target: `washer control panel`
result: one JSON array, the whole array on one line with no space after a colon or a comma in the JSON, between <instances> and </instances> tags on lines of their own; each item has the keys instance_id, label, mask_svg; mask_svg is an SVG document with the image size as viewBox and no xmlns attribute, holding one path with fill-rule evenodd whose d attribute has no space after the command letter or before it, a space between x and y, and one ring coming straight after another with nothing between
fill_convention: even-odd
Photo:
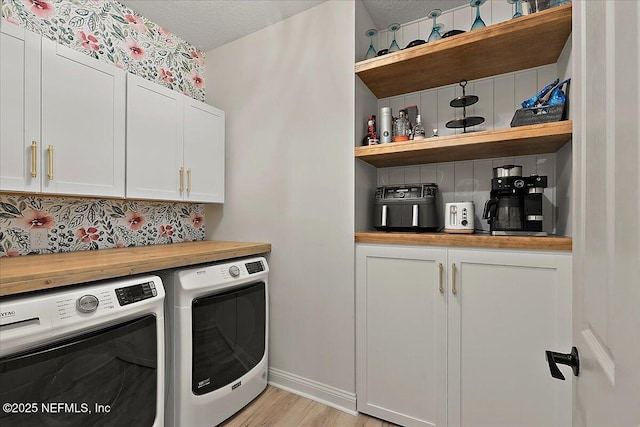
<instances>
[{"instance_id":1,"label":"washer control panel","mask_svg":"<svg viewBox=\"0 0 640 427\"><path fill-rule=\"evenodd\" d=\"M155 297L157 294L157 290L154 282L150 281L125 287L114 289L119 303L122 306L143 300Z\"/></svg>"}]
</instances>

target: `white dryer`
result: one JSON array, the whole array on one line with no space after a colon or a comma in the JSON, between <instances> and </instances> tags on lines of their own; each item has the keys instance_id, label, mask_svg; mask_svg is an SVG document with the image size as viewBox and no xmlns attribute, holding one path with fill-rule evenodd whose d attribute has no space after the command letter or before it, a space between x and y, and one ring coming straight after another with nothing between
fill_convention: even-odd
<instances>
[{"instance_id":1,"label":"white dryer","mask_svg":"<svg viewBox=\"0 0 640 427\"><path fill-rule=\"evenodd\" d=\"M167 296L166 312L167 338L167 390L166 425L180 427L212 427L218 425L248 404L266 388L268 363L268 267L265 257L254 257L191 268L171 270L160 274L166 286Z\"/></svg>"}]
</instances>

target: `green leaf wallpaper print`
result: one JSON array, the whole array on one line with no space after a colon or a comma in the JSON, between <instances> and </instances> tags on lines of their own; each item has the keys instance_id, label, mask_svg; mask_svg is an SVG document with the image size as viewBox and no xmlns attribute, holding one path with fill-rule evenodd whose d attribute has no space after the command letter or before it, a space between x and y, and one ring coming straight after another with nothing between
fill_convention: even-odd
<instances>
[{"instance_id":1,"label":"green leaf wallpaper print","mask_svg":"<svg viewBox=\"0 0 640 427\"><path fill-rule=\"evenodd\" d=\"M203 53L170 32L141 16L125 6L113 0L2 0L2 17L10 23L21 26L68 47L75 49L95 58L110 62L127 71L201 101L205 99L204 73L205 65Z\"/></svg>"}]
</instances>

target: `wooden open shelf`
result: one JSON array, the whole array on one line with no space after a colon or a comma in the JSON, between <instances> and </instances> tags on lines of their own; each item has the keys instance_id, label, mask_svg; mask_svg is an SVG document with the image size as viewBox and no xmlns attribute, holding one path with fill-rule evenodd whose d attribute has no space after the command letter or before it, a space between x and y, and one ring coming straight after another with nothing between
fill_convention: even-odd
<instances>
[{"instance_id":1,"label":"wooden open shelf","mask_svg":"<svg viewBox=\"0 0 640 427\"><path fill-rule=\"evenodd\" d=\"M413 141L382 144L371 146L361 146L355 148L355 157L377 167L386 167L445 162L499 157L543 154L555 152L572 139L572 121L561 121L557 122L487 131L472 132Z\"/></svg>"},{"instance_id":2,"label":"wooden open shelf","mask_svg":"<svg viewBox=\"0 0 640 427\"><path fill-rule=\"evenodd\" d=\"M489 26L483 28L356 63L355 72L378 99L456 83L464 79L472 80L529 68L556 63L572 30L572 4L568 4Z\"/></svg>"}]
</instances>

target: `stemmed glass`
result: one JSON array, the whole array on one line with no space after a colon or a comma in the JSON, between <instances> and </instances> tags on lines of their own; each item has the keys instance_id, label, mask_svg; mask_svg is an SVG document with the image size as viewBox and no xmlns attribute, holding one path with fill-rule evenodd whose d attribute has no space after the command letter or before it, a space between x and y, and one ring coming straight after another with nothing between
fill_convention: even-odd
<instances>
[{"instance_id":1,"label":"stemmed glass","mask_svg":"<svg viewBox=\"0 0 640 427\"><path fill-rule=\"evenodd\" d=\"M523 16L522 10L522 6L521 1L523 0L507 0L507 2L511 4L515 4L515 12L512 18L517 18Z\"/></svg>"},{"instance_id":2,"label":"stemmed glass","mask_svg":"<svg viewBox=\"0 0 640 427\"><path fill-rule=\"evenodd\" d=\"M442 9L434 9L429 12L427 16L433 20L433 25L432 30L427 41L430 42L438 40L442 38L439 30L445 27L441 24L436 24L436 20L442 13Z\"/></svg>"},{"instance_id":3,"label":"stemmed glass","mask_svg":"<svg viewBox=\"0 0 640 427\"><path fill-rule=\"evenodd\" d=\"M365 59L370 59L375 57L377 53L373 46L373 37L377 34L377 30L375 29L368 29L365 34L369 37L370 37L370 43L369 47L365 56Z\"/></svg>"},{"instance_id":4,"label":"stemmed glass","mask_svg":"<svg viewBox=\"0 0 640 427\"><path fill-rule=\"evenodd\" d=\"M480 15L480 6L484 4L487 0L471 0L470 5L471 7L475 7L476 9L476 17L470 30L474 30L486 27L486 25L482 19Z\"/></svg>"},{"instance_id":5,"label":"stemmed glass","mask_svg":"<svg viewBox=\"0 0 640 427\"><path fill-rule=\"evenodd\" d=\"M396 41L396 32L400 27L400 25L396 23L389 25L388 30L392 32L393 34L393 40L388 50L388 54L389 53L395 52L400 50L400 48L397 42Z\"/></svg>"}]
</instances>

